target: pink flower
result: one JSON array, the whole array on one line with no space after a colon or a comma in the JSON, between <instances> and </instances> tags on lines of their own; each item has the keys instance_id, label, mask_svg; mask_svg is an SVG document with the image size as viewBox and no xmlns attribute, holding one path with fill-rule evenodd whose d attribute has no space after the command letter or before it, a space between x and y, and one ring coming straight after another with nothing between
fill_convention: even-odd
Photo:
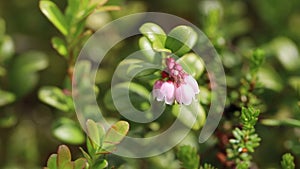
<instances>
[{"instance_id":1,"label":"pink flower","mask_svg":"<svg viewBox=\"0 0 300 169\"><path fill-rule=\"evenodd\" d=\"M196 100L196 96L200 91L197 82L192 76L187 74L183 69L181 65L175 62L175 59L171 58L167 58L166 61L166 69L161 73L162 79L156 81L153 88L153 95L157 100L158 101L163 101L167 104L173 104L174 100L176 100L179 104L183 104L188 105L192 103L192 100Z\"/></svg>"},{"instance_id":2,"label":"pink flower","mask_svg":"<svg viewBox=\"0 0 300 169\"><path fill-rule=\"evenodd\" d=\"M198 85L196 81L191 75L185 77L184 82L175 89L175 95L176 101L180 104L190 105L191 104L193 99L196 100L196 94L198 94L200 92L198 86Z\"/></svg>"},{"instance_id":3,"label":"pink flower","mask_svg":"<svg viewBox=\"0 0 300 169\"><path fill-rule=\"evenodd\" d=\"M174 82L169 81L165 81L159 80L155 82L154 86L153 95L157 100L158 101L163 101L167 104L173 104L175 97L175 87L173 83Z\"/></svg>"}]
</instances>

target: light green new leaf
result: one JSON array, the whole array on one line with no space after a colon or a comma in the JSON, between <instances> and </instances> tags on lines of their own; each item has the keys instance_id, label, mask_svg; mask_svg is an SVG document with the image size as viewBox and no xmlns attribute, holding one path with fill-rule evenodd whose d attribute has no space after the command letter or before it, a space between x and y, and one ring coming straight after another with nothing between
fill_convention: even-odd
<instances>
[{"instance_id":1,"label":"light green new leaf","mask_svg":"<svg viewBox=\"0 0 300 169\"><path fill-rule=\"evenodd\" d=\"M65 57L68 55L68 51L65 43L61 38L57 37L53 37L51 40L53 48L61 55Z\"/></svg>"},{"instance_id":2,"label":"light green new leaf","mask_svg":"<svg viewBox=\"0 0 300 169\"><path fill-rule=\"evenodd\" d=\"M1 106L11 103L16 99L14 94L11 93L6 91L0 90L0 106Z\"/></svg>"},{"instance_id":3,"label":"light green new leaf","mask_svg":"<svg viewBox=\"0 0 300 169\"><path fill-rule=\"evenodd\" d=\"M165 46L166 48L171 50L175 55L180 56L184 55L185 54L191 50L196 43L198 38L197 33L191 27L181 25L183 26L178 26L171 30L168 35L167 37Z\"/></svg>"},{"instance_id":4,"label":"light green new leaf","mask_svg":"<svg viewBox=\"0 0 300 169\"><path fill-rule=\"evenodd\" d=\"M68 26L66 20L64 16L57 6L52 1L46 0L41 0L39 6L42 12L55 26L64 36L68 35Z\"/></svg>"},{"instance_id":5,"label":"light green new leaf","mask_svg":"<svg viewBox=\"0 0 300 169\"><path fill-rule=\"evenodd\" d=\"M47 162L47 168L50 169L57 169L57 154L52 154L49 158Z\"/></svg>"},{"instance_id":6,"label":"light green new leaf","mask_svg":"<svg viewBox=\"0 0 300 169\"><path fill-rule=\"evenodd\" d=\"M103 159L98 161L93 165L93 168L99 169L103 169L107 167L108 165L108 164L107 160Z\"/></svg>"}]
</instances>

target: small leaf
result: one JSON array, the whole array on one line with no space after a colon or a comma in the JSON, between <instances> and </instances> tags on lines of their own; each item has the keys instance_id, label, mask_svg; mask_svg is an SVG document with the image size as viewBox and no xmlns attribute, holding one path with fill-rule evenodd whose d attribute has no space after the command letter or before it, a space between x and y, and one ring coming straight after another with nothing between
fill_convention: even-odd
<instances>
[{"instance_id":1,"label":"small leaf","mask_svg":"<svg viewBox=\"0 0 300 169\"><path fill-rule=\"evenodd\" d=\"M108 164L107 160L103 159L98 161L93 165L93 168L98 169L103 169L107 167L108 165Z\"/></svg>"},{"instance_id":2,"label":"small leaf","mask_svg":"<svg viewBox=\"0 0 300 169\"><path fill-rule=\"evenodd\" d=\"M182 57L177 60L177 62L181 64L184 70L189 74L196 78L196 79L200 77L204 71L205 69L204 61L198 56L196 54L192 53L189 53L182 56Z\"/></svg>"},{"instance_id":3,"label":"small leaf","mask_svg":"<svg viewBox=\"0 0 300 169\"><path fill-rule=\"evenodd\" d=\"M1 44L0 47L0 56L1 56L0 60L4 61L10 59L13 55L15 51L15 48L14 43L12 38L8 36L4 36L3 39L1 39L0 38L0 42L2 40L2 46Z\"/></svg>"},{"instance_id":4,"label":"small leaf","mask_svg":"<svg viewBox=\"0 0 300 169\"><path fill-rule=\"evenodd\" d=\"M107 132L104 139L102 149L104 149L100 152L98 153L102 153L114 151L116 147L115 146L121 142L127 134L129 129L129 123L125 121L120 121L111 126L111 127ZM104 152L102 151L105 150Z\"/></svg>"},{"instance_id":5,"label":"small leaf","mask_svg":"<svg viewBox=\"0 0 300 169\"><path fill-rule=\"evenodd\" d=\"M80 158L74 161L74 169L85 169L86 165L86 159L82 158Z\"/></svg>"},{"instance_id":6,"label":"small leaf","mask_svg":"<svg viewBox=\"0 0 300 169\"><path fill-rule=\"evenodd\" d=\"M54 123L53 130L53 135L58 139L66 143L73 144L81 144L85 141L85 137L79 126L74 122L71 120L66 118L62 118L60 119Z\"/></svg>"},{"instance_id":7,"label":"small leaf","mask_svg":"<svg viewBox=\"0 0 300 169\"><path fill-rule=\"evenodd\" d=\"M64 16L56 5L52 1L46 0L41 0L39 5L42 12L55 26L64 36L68 35L68 26Z\"/></svg>"},{"instance_id":8,"label":"small leaf","mask_svg":"<svg viewBox=\"0 0 300 169\"><path fill-rule=\"evenodd\" d=\"M16 99L14 94L11 93L6 91L0 90L0 106L3 106L13 102Z\"/></svg>"},{"instance_id":9,"label":"small leaf","mask_svg":"<svg viewBox=\"0 0 300 169\"><path fill-rule=\"evenodd\" d=\"M139 40L139 45L140 49L142 49L141 53L142 52L144 54L148 61L154 61L156 53L152 48L152 44L151 43L147 38L143 36L143 38L142 36Z\"/></svg>"},{"instance_id":10,"label":"small leaf","mask_svg":"<svg viewBox=\"0 0 300 169\"><path fill-rule=\"evenodd\" d=\"M86 123L88 136L92 142L93 146L93 147L96 151L101 145L102 140L105 134L105 129L101 125L96 123L92 120L88 119Z\"/></svg>"},{"instance_id":11,"label":"small leaf","mask_svg":"<svg viewBox=\"0 0 300 169\"><path fill-rule=\"evenodd\" d=\"M52 154L49 158L47 162L47 167L50 169L57 169L57 154Z\"/></svg>"},{"instance_id":12,"label":"small leaf","mask_svg":"<svg viewBox=\"0 0 300 169\"><path fill-rule=\"evenodd\" d=\"M166 48L171 50L174 54L180 57L190 51L196 43L198 37L196 32L191 27L187 26L178 26L173 29L170 32L167 37L165 46Z\"/></svg>"},{"instance_id":13,"label":"small leaf","mask_svg":"<svg viewBox=\"0 0 300 169\"><path fill-rule=\"evenodd\" d=\"M62 145L60 146L59 146L57 154L57 163L58 169L63 169L65 165L67 165L68 162L71 162L71 153L69 149L66 145Z\"/></svg>"},{"instance_id":14,"label":"small leaf","mask_svg":"<svg viewBox=\"0 0 300 169\"><path fill-rule=\"evenodd\" d=\"M166 35L162 28L159 26L153 23L146 23L142 25L139 30L144 36L148 38L148 39L152 44L152 48L157 51L162 52L168 52L170 53L171 51L165 48Z\"/></svg>"},{"instance_id":15,"label":"small leaf","mask_svg":"<svg viewBox=\"0 0 300 169\"><path fill-rule=\"evenodd\" d=\"M71 104L70 106L71 99L70 97L65 95L62 90L56 87L50 86L43 86L39 91L38 95L39 99L45 103L50 105L62 111L67 112L73 109L70 107L74 105Z\"/></svg>"},{"instance_id":16,"label":"small leaf","mask_svg":"<svg viewBox=\"0 0 300 169\"><path fill-rule=\"evenodd\" d=\"M61 55L65 57L69 54L68 53L67 48L65 43L61 38L57 37L53 37L51 41L52 41L52 45L55 50Z\"/></svg>"}]
</instances>

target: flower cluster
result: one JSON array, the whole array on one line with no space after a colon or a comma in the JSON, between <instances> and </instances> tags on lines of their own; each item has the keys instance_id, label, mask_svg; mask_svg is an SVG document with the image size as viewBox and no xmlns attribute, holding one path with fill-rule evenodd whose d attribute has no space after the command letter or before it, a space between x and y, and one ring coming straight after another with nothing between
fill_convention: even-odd
<instances>
[{"instance_id":1,"label":"flower cluster","mask_svg":"<svg viewBox=\"0 0 300 169\"><path fill-rule=\"evenodd\" d=\"M175 100L180 104L190 105L191 104L193 99L196 99L196 95L200 92L197 82L193 77L185 72L182 67L179 63L176 63L174 58L167 58L166 61L166 67L164 71L162 71L161 75L161 79L156 81L153 88L153 95L157 100L158 101L163 101L167 104L173 104Z\"/></svg>"}]
</instances>

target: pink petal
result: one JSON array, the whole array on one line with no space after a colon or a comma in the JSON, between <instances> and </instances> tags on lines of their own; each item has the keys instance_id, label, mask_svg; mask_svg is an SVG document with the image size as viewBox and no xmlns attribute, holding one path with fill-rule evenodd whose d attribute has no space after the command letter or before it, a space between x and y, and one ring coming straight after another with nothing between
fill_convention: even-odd
<instances>
[{"instance_id":1,"label":"pink petal","mask_svg":"<svg viewBox=\"0 0 300 169\"><path fill-rule=\"evenodd\" d=\"M165 97L165 103L168 104L173 104L175 97L175 87L173 82L164 82L162 86L161 85L161 90L160 90L163 94Z\"/></svg>"},{"instance_id":2,"label":"pink petal","mask_svg":"<svg viewBox=\"0 0 300 169\"><path fill-rule=\"evenodd\" d=\"M184 80L186 83L188 85L192 88L195 94L198 94L200 92L198 84L196 80L190 75L186 76Z\"/></svg>"},{"instance_id":3,"label":"pink petal","mask_svg":"<svg viewBox=\"0 0 300 169\"><path fill-rule=\"evenodd\" d=\"M193 90L189 85L184 84L182 85L177 88L176 89L175 94L176 100L178 103L188 105L192 103L193 98L195 98L195 94Z\"/></svg>"}]
</instances>

